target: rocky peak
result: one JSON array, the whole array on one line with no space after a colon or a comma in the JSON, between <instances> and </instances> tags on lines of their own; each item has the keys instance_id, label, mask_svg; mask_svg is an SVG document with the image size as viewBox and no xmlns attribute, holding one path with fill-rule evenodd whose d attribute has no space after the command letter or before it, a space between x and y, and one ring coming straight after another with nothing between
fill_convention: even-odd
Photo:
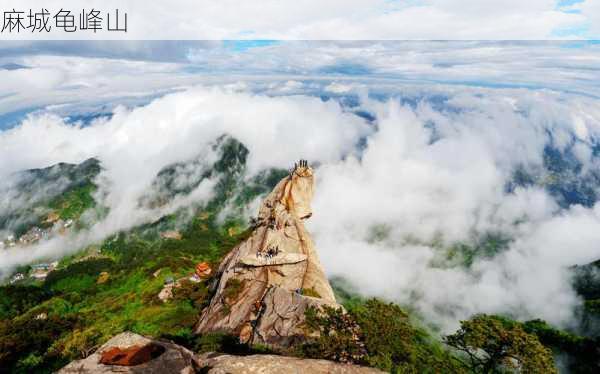
<instances>
[{"instance_id":1,"label":"rocky peak","mask_svg":"<svg viewBox=\"0 0 600 374\"><path fill-rule=\"evenodd\" d=\"M310 206L314 189L314 172L305 160L301 160L275 187L262 203L257 217L253 222L253 231L249 238L237 246L225 257L217 272L218 283L210 305L203 312L196 329L196 333L223 332L237 334L243 343L257 343L284 349L307 338L309 333L303 329L304 311L310 307L320 307L324 305L338 307L331 287L326 278L310 235L305 229L303 221L313 215Z\"/></svg>"}]
</instances>

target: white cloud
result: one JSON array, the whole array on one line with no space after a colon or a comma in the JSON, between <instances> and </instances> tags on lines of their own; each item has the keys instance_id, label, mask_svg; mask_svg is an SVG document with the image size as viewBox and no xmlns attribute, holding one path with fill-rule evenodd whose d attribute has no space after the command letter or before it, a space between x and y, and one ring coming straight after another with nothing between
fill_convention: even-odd
<instances>
[{"instance_id":1,"label":"white cloud","mask_svg":"<svg viewBox=\"0 0 600 374\"><path fill-rule=\"evenodd\" d=\"M412 305L430 321L436 321L444 331L453 331L459 321L475 313L506 313L519 318L543 318L553 323L567 325L572 322L573 308L578 302L570 286L567 267L592 261L600 255L597 250L599 217L597 207L590 209L576 206L558 215L558 205L546 192L537 187L517 190L507 195L504 188L517 164L526 164L534 170L541 167L543 148L549 141L544 129L569 131L570 124L560 119L577 112L578 103L561 104L551 96L532 99L531 94L513 92L514 102L506 102L504 95L470 96L452 104L462 104L460 113L441 112L428 108L411 109L393 104L374 104L380 130L372 136L360 161L353 158L324 166L318 170L318 185L313 209L315 213L310 226L330 275L341 275L366 294L375 294ZM476 260L470 269L431 266L445 256L439 246L440 240L446 247L455 242L473 243L473 234L504 232L514 239L508 250L493 258ZM431 144L431 130L425 124L432 119L443 138ZM383 230L383 237L373 242L373 230ZM555 108L553 113L543 113L549 105ZM592 131L598 135L597 125Z\"/></svg>"},{"instance_id":2,"label":"white cloud","mask_svg":"<svg viewBox=\"0 0 600 374\"><path fill-rule=\"evenodd\" d=\"M64 250L74 250L109 233L156 218L167 211L210 197L213 180L204 182L190 197L181 197L161 210L139 209L136 198L147 191L155 174L165 165L190 159L203 152L207 161L213 157L206 145L224 132L235 136L250 149L249 174L270 167L288 167L299 157L320 163L313 218L308 223L329 275L344 275L365 295L380 295L412 306L447 331L455 327L458 320L477 312L503 312L522 318L542 317L556 324L568 325L578 300L569 286L566 267L597 258L599 207L562 209L542 187L518 188L509 195L504 189L515 167L522 165L535 172L542 170L544 148L551 140L557 148L570 149L586 171L597 169L599 160L593 156L592 143L600 137L600 112L596 47L571 48L566 44L474 43L314 43L296 42L255 49L239 54L220 47L191 52L192 65L74 57L28 56L19 61L32 69L0 72L16 96L0 96L0 113L36 105L44 107L14 128L0 132L0 178L18 170L98 157L106 168L100 180L112 213L92 230L73 237L44 242L28 251L1 252L0 265L5 268ZM477 233L502 232L514 238L507 250L498 256L476 260L470 269L453 266L431 266L443 262L442 248L457 241L472 243ZM85 126L66 124L60 114L105 104L113 115ZM376 124L368 125L334 100L324 101L317 97L325 93L360 99L358 108L377 117ZM353 70L348 62L358 65L358 74L340 74L324 69L331 66ZM206 63L210 74L187 71ZM127 105L130 98L146 97L140 106ZM32 88L17 85L19 78L32 81ZM360 152L354 147L366 138L364 150ZM444 84L450 77L457 82Z\"/></svg>"},{"instance_id":3,"label":"white cloud","mask_svg":"<svg viewBox=\"0 0 600 374\"><path fill-rule=\"evenodd\" d=\"M181 61L182 55L172 57L175 62L157 62L141 60L49 55L63 53L70 48L68 43L58 45L44 53L19 55L30 48L41 49L47 44L39 44L14 50L0 59L0 63L17 63L29 68L16 70L0 70L3 85L0 97L0 114L42 108L51 105L54 112L62 115L92 111L111 111L116 101L130 106L148 103L152 98L197 84L210 85L229 84L228 88L234 90L252 89L274 95L291 95L309 92L316 94L325 90L335 94L366 93L365 87L394 94L430 93L439 89L441 93L448 88L442 85L462 86L543 88L600 97L599 79L600 46L590 44L578 45L571 43L465 42L347 42L287 42L265 47L250 49L240 53L223 44L208 46L204 43L190 45L187 64ZM171 50L179 48L168 44L152 43L136 47L121 42L114 44L113 50L127 58L130 49L152 50L166 59ZM101 56L109 47L101 43L93 52ZM334 82L330 81L332 73L338 75ZM582 121L596 121L593 116ZM452 100L461 100L459 94Z\"/></svg>"},{"instance_id":4,"label":"white cloud","mask_svg":"<svg viewBox=\"0 0 600 374\"><path fill-rule=\"evenodd\" d=\"M594 39L598 39L600 35L600 2L592 0L586 0L581 3L574 5L573 8L580 10L583 15L586 19L586 23L589 28L588 32L592 37Z\"/></svg>"},{"instance_id":5,"label":"white cloud","mask_svg":"<svg viewBox=\"0 0 600 374\"><path fill-rule=\"evenodd\" d=\"M229 134L246 144L250 151L248 166L250 174L271 167L288 167L290 161L308 155L316 161L331 162L353 152L356 141L370 131L359 118L343 112L338 104L304 96L270 98L249 93L199 87L158 99L146 106L133 109L116 108L111 119L97 121L86 127L65 124L61 118L51 114L31 115L18 127L0 133L0 176L5 177L18 170L51 165L60 162L78 163L90 157L98 157L105 169L98 179L106 195L101 203L111 208L109 215L91 229L91 233L80 234L71 244L56 240L42 244L23 255L22 249L0 253L0 263L3 268L9 268L22 261L45 255L61 247L65 250L76 250L82 242L100 239L108 234L153 220L180 207L189 205L193 201L206 201L212 191L212 180L202 184L190 196L176 200L168 206L157 209L147 209L138 206L139 197L147 193L155 176L162 168L175 162L189 160L204 152L206 161L212 159L207 146L222 134Z\"/></svg>"},{"instance_id":6,"label":"white cloud","mask_svg":"<svg viewBox=\"0 0 600 374\"><path fill-rule=\"evenodd\" d=\"M262 0L260 4L230 0L213 1L207 0L173 0L168 3L149 3L138 0L98 0L86 3L89 8L100 9L104 12L119 9L128 13L129 29L127 33L99 32L95 34L83 32L67 33L61 32L8 34L9 38L27 39L46 38L61 39L70 38L74 39L185 40L278 39L313 40L403 40L417 39L448 40L454 39L469 40L481 39L504 40L519 39L534 40L554 38L554 30L578 26L595 20L593 0L586 0L581 14L566 12L559 8L554 0L519 1L515 0L499 2L468 0L434 0L412 1L358 0L330 0L325 2L314 0L292 1ZM47 0L43 6L54 12L60 9L71 9L78 15L81 7L76 0ZM32 0L20 1L6 0L5 9L35 9L40 6Z\"/></svg>"}]
</instances>

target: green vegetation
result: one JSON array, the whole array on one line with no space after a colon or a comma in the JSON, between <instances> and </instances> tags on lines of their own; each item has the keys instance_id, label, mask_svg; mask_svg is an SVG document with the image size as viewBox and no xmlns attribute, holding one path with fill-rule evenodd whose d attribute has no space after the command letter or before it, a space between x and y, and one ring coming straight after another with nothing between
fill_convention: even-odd
<instances>
[{"instance_id":1,"label":"green vegetation","mask_svg":"<svg viewBox=\"0 0 600 374\"><path fill-rule=\"evenodd\" d=\"M71 315L65 316L57 316L53 315L45 319L37 319L26 316L9 320L0 320L0 367L2 372L27 373L44 371L48 372L66 363L64 359L55 355L51 348L56 339L68 331L75 327L76 320Z\"/></svg>"},{"instance_id":2,"label":"green vegetation","mask_svg":"<svg viewBox=\"0 0 600 374\"><path fill-rule=\"evenodd\" d=\"M520 324L497 316L479 315L467 321L461 321L461 328L454 334L445 337L445 343L463 353L465 357L461 361L472 373L492 373L515 370L525 373L557 373L551 351L540 343L536 335L527 333Z\"/></svg>"},{"instance_id":3,"label":"green vegetation","mask_svg":"<svg viewBox=\"0 0 600 374\"><path fill-rule=\"evenodd\" d=\"M321 296L314 288L310 288L306 289L304 288L302 289L301 290L301 294L305 296L313 297L317 298L321 298Z\"/></svg>"},{"instance_id":4,"label":"green vegetation","mask_svg":"<svg viewBox=\"0 0 600 374\"><path fill-rule=\"evenodd\" d=\"M204 261L217 264L221 256L243 239L246 233L230 236L227 229L208 219L194 218L182 232L182 240L160 240L157 234L152 237L150 227L119 234L104 241L100 247L101 257L93 257L78 261L73 259L65 266L50 273L43 284L36 286L0 286L0 311L2 318L0 329L0 367L12 372L51 372L70 361L84 356L114 335L127 330L159 338L167 338L192 345L194 341L192 330L200 311L210 299L206 283L195 283L183 280L180 288L175 288L173 299L165 303L156 298L167 277L179 279L193 274L195 263ZM98 275L104 271L111 275L106 283L97 284ZM200 224L206 225L207 230L199 229ZM45 319L35 319L45 313Z\"/></svg>"},{"instance_id":5,"label":"green vegetation","mask_svg":"<svg viewBox=\"0 0 600 374\"><path fill-rule=\"evenodd\" d=\"M573 287L585 302L579 312L580 314L582 329L588 337L595 337L597 349L600 350L600 259L589 264L578 266L571 268L573 276ZM600 367L600 358L596 362ZM599 356L596 352L596 356Z\"/></svg>"},{"instance_id":6,"label":"green vegetation","mask_svg":"<svg viewBox=\"0 0 600 374\"><path fill-rule=\"evenodd\" d=\"M16 195L11 197L27 203L17 204L13 207L0 213L0 228L11 231L18 237L24 234L34 226L43 227L50 225L46 220L50 212L56 212L62 220L79 218L86 209L96 206L92 195L96 188L93 182L95 177L101 172L100 162L92 158L80 164L74 164L60 163L47 168L26 170L17 174L17 180L12 188Z\"/></svg>"},{"instance_id":7,"label":"green vegetation","mask_svg":"<svg viewBox=\"0 0 600 374\"><path fill-rule=\"evenodd\" d=\"M9 286L0 287L0 320L12 319L12 318L21 314L53 296L49 290L34 286L21 286L7 285Z\"/></svg>"},{"instance_id":8,"label":"green vegetation","mask_svg":"<svg viewBox=\"0 0 600 374\"><path fill-rule=\"evenodd\" d=\"M167 278L180 279L192 274L196 263L206 261L216 268L222 256L249 234L233 222L216 223L214 211L201 211L181 230L182 240L162 240L158 233L171 221L169 217L125 233L121 233L62 261L58 269L50 273L43 284L35 286L0 286L0 366L4 371L20 373L39 372L48 374L74 359L84 357L115 334L128 330L145 335L172 340L198 352L217 351L237 354L269 353L265 347L240 344L236 337L224 334L193 335L193 329L202 308L210 301L211 292L207 286L211 281L196 283L182 279L180 288L174 288L174 298L166 303L156 298ZM320 331L321 336L300 346L293 354L303 357L323 358L372 366L394 373L448 373L481 372L480 366L466 367L434 336L409 317L408 313L399 306L374 299L365 300L347 291L340 279L334 283L336 295L349 313L327 307L323 313L311 308L307 312L306 330ZM510 369L505 361L498 359L493 350L498 345L525 360L518 363L522 368L541 367L552 370L551 354L541 343L559 353L569 353L578 367L591 369L574 371L583 373L594 372L596 346L594 341L554 329L542 321L531 321L521 324L497 316L485 321L463 322L463 328L447 339L449 343L469 350L476 347L490 352L494 360L493 370ZM243 282L231 280L226 286L227 298L236 299L243 290ZM110 274L108 281L100 284L96 281L102 271ZM307 296L311 290L302 290Z\"/></svg>"},{"instance_id":9,"label":"green vegetation","mask_svg":"<svg viewBox=\"0 0 600 374\"><path fill-rule=\"evenodd\" d=\"M557 354L562 354L565 361L566 366L571 373L596 373L600 364L600 337L592 338L581 336L554 328L542 320L537 319L526 322L522 324L523 329L528 333L536 335L543 345L550 348Z\"/></svg>"},{"instance_id":10,"label":"green vegetation","mask_svg":"<svg viewBox=\"0 0 600 374\"><path fill-rule=\"evenodd\" d=\"M325 307L322 312L312 308L306 309L306 328L310 331L319 331L320 337L302 345L295 353L302 357L323 358L372 366L393 373L425 373L448 372L459 373L465 371L451 359L451 355L423 329L416 327L409 319L407 314L399 306L374 299L361 302L353 302L347 306L348 314L339 309Z\"/></svg>"},{"instance_id":11,"label":"green vegetation","mask_svg":"<svg viewBox=\"0 0 600 374\"><path fill-rule=\"evenodd\" d=\"M65 286L65 289L73 291L83 291L82 289L72 290L73 283L82 279L92 278L94 282L101 271L110 271L115 265L114 261L108 258L93 258L85 261L75 262L65 268L56 270L49 273L45 281L45 287L52 290L59 289L61 284Z\"/></svg>"},{"instance_id":12,"label":"green vegetation","mask_svg":"<svg viewBox=\"0 0 600 374\"><path fill-rule=\"evenodd\" d=\"M471 244L463 243L455 243L449 247L447 251L444 251L444 257L435 259L433 265L441 267L454 266L458 266L471 267L477 258L491 258L495 256L508 248L511 242L509 238L497 233L488 233L477 238L474 238Z\"/></svg>"},{"instance_id":13,"label":"green vegetation","mask_svg":"<svg viewBox=\"0 0 600 374\"><path fill-rule=\"evenodd\" d=\"M271 169L242 184L248 150L233 138L224 135L214 145L221 157L212 168L179 190L175 189L174 176L198 160L165 168L158 176L156 184L161 190L159 196L148 198L147 203L160 204L177 194L189 193L205 178L218 178L214 199L206 204L189 207L193 214L191 219L182 219L187 212L175 212L156 221L113 236L60 261L58 269L51 272L42 284L0 286L0 372L31 373L51 373L73 359L85 357L111 337L125 331L172 340L197 352L217 351L235 354L274 353L265 347L240 344L236 336L216 333L195 336L193 328L201 311L210 302L212 278L198 284L188 280L198 262L207 262L216 270L224 254L250 234L237 216L245 205L271 189L288 171ZM539 320L521 323L497 316L477 316L461 323L461 329L442 340L425 328L406 310L397 305L375 299L365 300L354 294L338 278L333 283L337 298L347 309L306 309L306 332L319 332L320 336L298 346L291 354L368 365L393 373L458 373L505 372L519 369L523 372L555 372L551 352L566 358L569 370L576 373L597 373L600 341L558 330ZM61 168L72 181L66 188L46 198L39 219L52 210L63 219L75 219L94 206L93 195L96 188L91 181L101 170L98 161L92 160L78 166L65 164L29 172L45 185ZM444 249L433 261L434 266L471 266L477 256L493 257L508 246L509 240L496 233L473 239L472 244L453 244L448 252L440 239L430 246ZM585 316L600 315L600 288L595 269L585 267L576 281L576 287L586 299ZM227 282L224 293L229 302L237 299L243 292L245 284L234 278ZM169 277L180 282L173 290L173 298L164 303L157 297ZM389 228L381 224L373 228L368 240L375 242L388 240ZM181 234L181 240L163 240L160 232L177 229ZM20 214L14 212L0 219L0 227ZM321 297L314 289L301 289L304 296ZM225 211L230 212L224 222L215 218ZM97 282L102 272L109 274L105 282ZM30 269L26 266L18 270L25 273Z\"/></svg>"},{"instance_id":14,"label":"green vegetation","mask_svg":"<svg viewBox=\"0 0 600 374\"><path fill-rule=\"evenodd\" d=\"M239 343L239 338L236 336L220 333L210 333L201 336L195 337L188 346L195 352L203 353L210 352L221 352L238 355L263 354L277 354L277 353L262 345L251 345Z\"/></svg>"},{"instance_id":15,"label":"green vegetation","mask_svg":"<svg viewBox=\"0 0 600 374\"><path fill-rule=\"evenodd\" d=\"M61 219L66 220L71 219L76 220L88 209L95 207L95 202L93 195L97 188L95 184L89 182L68 191L49 203L49 207L55 211Z\"/></svg>"},{"instance_id":16,"label":"green vegetation","mask_svg":"<svg viewBox=\"0 0 600 374\"><path fill-rule=\"evenodd\" d=\"M345 313L341 308L337 309L325 305L322 311L316 308L312 307L307 308L305 312L307 336L315 332L321 335L319 337L301 345L295 353L302 357L321 358L338 361L346 363L365 363L366 350L360 336L359 327L351 316Z\"/></svg>"},{"instance_id":17,"label":"green vegetation","mask_svg":"<svg viewBox=\"0 0 600 374\"><path fill-rule=\"evenodd\" d=\"M346 316L339 310L327 308L322 312L312 309L306 310L307 330L320 331L321 337L303 345L294 353L302 357L325 358L373 366L392 373L426 373L430 372L457 373L503 373L520 371L524 373L555 372L553 355L560 355L564 366L572 373L595 373L600 364L600 339L587 338L554 328L542 320L519 322L500 316L476 316L467 321L463 321L459 331L441 340L424 328L399 306L375 299L365 300L349 292L344 279L332 279L336 297L344 306L348 312Z\"/></svg>"}]
</instances>

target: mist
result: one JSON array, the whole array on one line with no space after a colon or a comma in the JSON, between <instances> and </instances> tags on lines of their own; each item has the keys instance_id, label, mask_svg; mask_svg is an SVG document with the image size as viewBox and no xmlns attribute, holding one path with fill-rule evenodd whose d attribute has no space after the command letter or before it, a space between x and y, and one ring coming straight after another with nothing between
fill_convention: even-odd
<instances>
[{"instance_id":1,"label":"mist","mask_svg":"<svg viewBox=\"0 0 600 374\"><path fill-rule=\"evenodd\" d=\"M0 268L5 275L17 266L41 259L58 258L101 240L114 233L147 223L187 206L210 200L216 180L204 180L187 195L179 195L167 204L156 208L138 204L154 187L155 177L163 168L177 162L199 160L194 167L208 168L216 158L211 146L218 137L226 133L243 143L249 150L246 179L270 168L288 168L301 157L315 165L317 181L312 218L307 222L328 277L342 277L361 295L383 297L411 308L443 332L454 331L459 321L475 313L503 313L518 319L541 318L561 327L573 327L574 310L581 302L571 287L568 268L600 258L600 205L571 203L547 187L550 179L558 177L575 184L594 179L598 168L597 143L600 127L600 105L595 97L542 89L480 87L434 84L423 86L356 79L310 81L268 78L181 88L138 105L114 105L109 115L87 123L71 122L53 107L31 113L15 127L0 132L0 181L4 192L0 210L12 209L23 201L17 191L11 191L8 177L21 170L45 167L61 162L78 163L95 156L104 168L96 179L98 204L110 210L87 230L43 241L24 250L16 248L0 251ZM475 253L467 265L461 254L450 256L458 244L474 247L489 235L505 240L495 253ZM552 174L546 158L549 148L569 157L577 168ZM185 168L178 170L179 183L185 184L199 175ZM514 183L516 170L525 170L535 182L522 184ZM257 200L245 209L250 215L257 206ZM600 193L599 184L590 184L592 192Z\"/></svg>"}]
</instances>

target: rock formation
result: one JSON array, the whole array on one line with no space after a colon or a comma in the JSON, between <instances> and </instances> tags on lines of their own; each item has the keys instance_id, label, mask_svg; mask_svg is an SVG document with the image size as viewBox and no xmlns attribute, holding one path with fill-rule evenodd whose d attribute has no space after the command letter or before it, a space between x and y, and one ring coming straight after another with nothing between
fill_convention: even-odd
<instances>
[{"instance_id":1,"label":"rock formation","mask_svg":"<svg viewBox=\"0 0 600 374\"><path fill-rule=\"evenodd\" d=\"M241 342L265 344L275 348L285 348L307 337L303 328L304 312L309 306L318 307L324 305L338 307L331 287L326 278L310 236L306 230L303 221L312 215L310 204L313 195L314 185L313 171L303 159L293 169L288 176L281 180L263 202L257 218L253 222L254 229L250 237L236 247L224 258L217 272L218 282L215 293L209 306L203 312L196 329L196 333L225 332L239 335Z\"/></svg>"},{"instance_id":2,"label":"rock formation","mask_svg":"<svg viewBox=\"0 0 600 374\"><path fill-rule=\"evenodd\" d=\"M132 373L157 374L172 373L189 374L196 373L201 364L191 351L170 342L154 340L129 332L125 332L114 337L99 348L96 352L84 359L72 362L60 370L57 374L84 373Z\"/></svg>"},{"instance_id":3,"label":"rock formation","mask_svg":"<svg viewBox=\"0 0 600 374\"><path fill-rule=\"evenodd\" d=\"M208 354L200 357L203 373L214 374L260 374L264 373L275 374L303 373L320 374L373 374L384 373L377 369L353 365L336 363L331 361L314 359L305 359L274 355L262 355L242 356L222 355Z\"/></svg>"},{"instance_id":4,"label":"rock formation","mask_svg":"<svg viewBox=\"0 0 600 374\"><path fill-rule=\"evenodd\" d=\"M299 373L320 373L334 374L338 373L363 374L374 374L383 373L377 369L314 359L305 359L273 355L236 356L214 353L209 353L197 356L185 348L171 342L150 339L130 332L125 332L114 337L100 347L97 351L86 358L72 362L57 372L59 374L106 374L110 373L163 374L175 373L180 374L206 373L215 374L254 374L265 373L276 374Z\"/></svg>"}]
</instances>

